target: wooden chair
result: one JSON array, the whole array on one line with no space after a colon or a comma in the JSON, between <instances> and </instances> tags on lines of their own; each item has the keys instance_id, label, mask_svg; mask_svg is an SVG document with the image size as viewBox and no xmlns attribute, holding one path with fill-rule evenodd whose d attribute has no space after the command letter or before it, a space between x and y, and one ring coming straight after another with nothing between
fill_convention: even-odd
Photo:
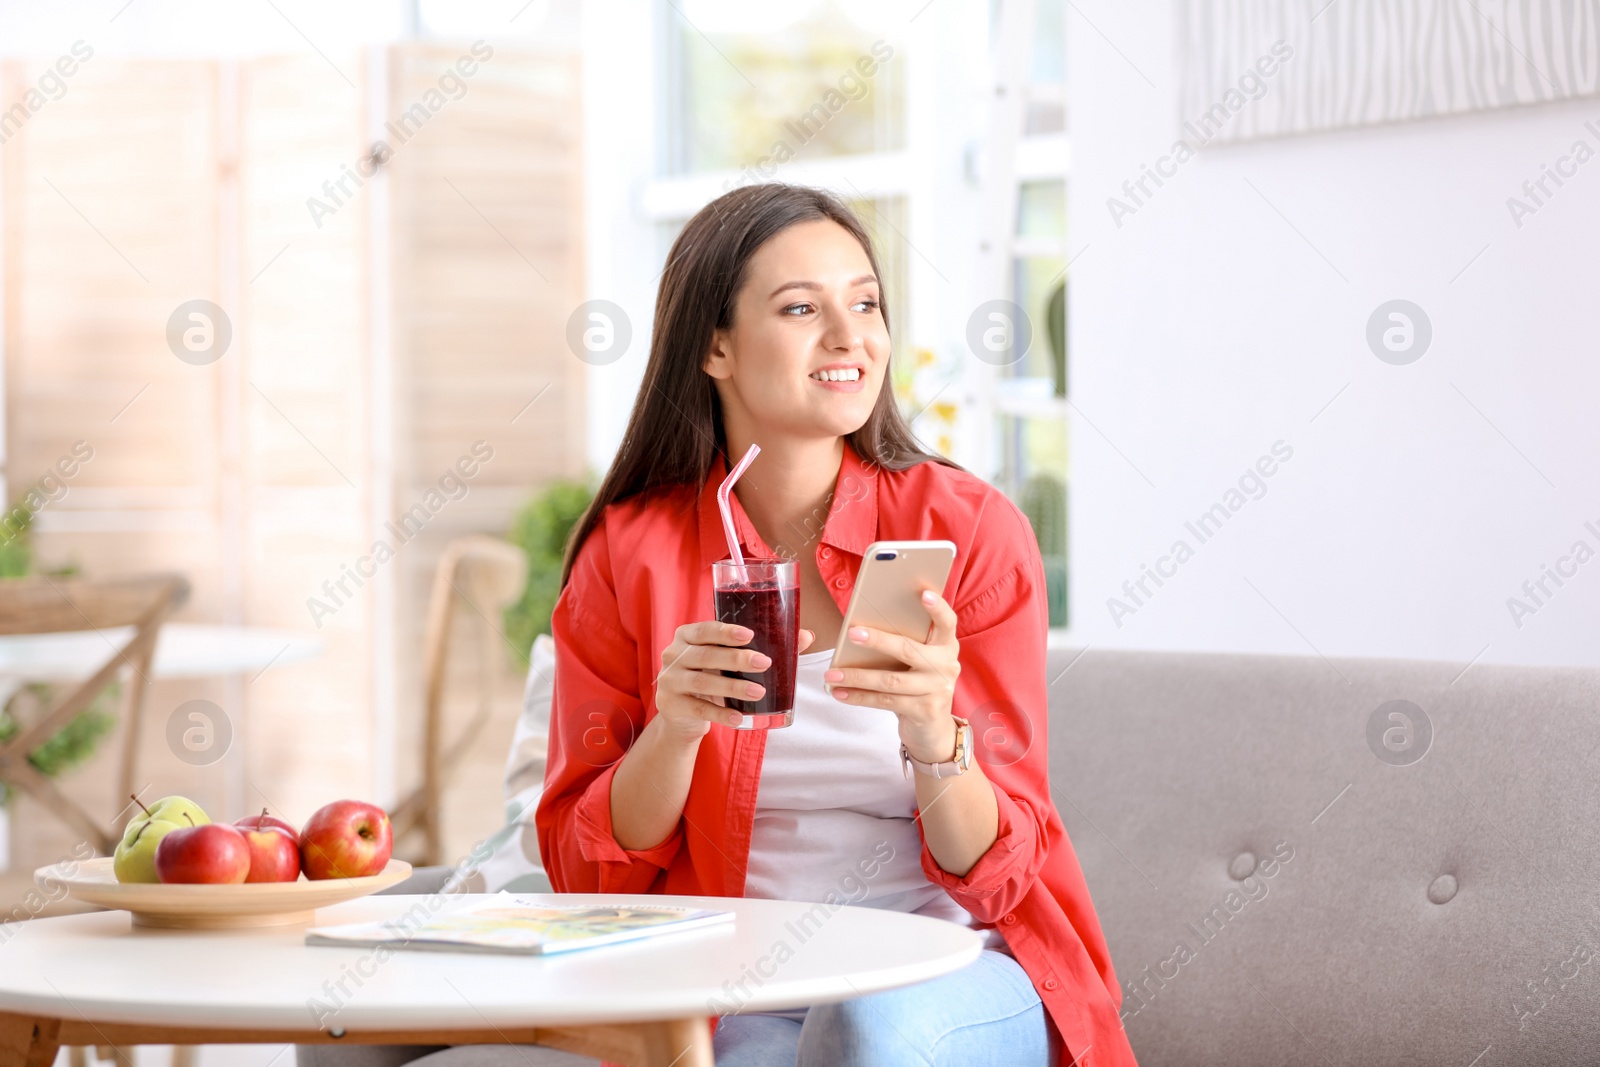
<instances>
[{"instance_id":1,"label":"wooden chair","mask_svg":"<svg viewBox=\"0 0 1600 1067\"><path fill-rule=\"evenodd\" d=\"M441 825L441 797L446 781L491 715L494 668L504 638L499 620L502 610L522 593L527 577L527 560L521 549L505 541L481 534L454 539L447 545L435 573L426 624L423 667L424 719L421 784L400 802L390 814L394 837L420 829L424 845L417 861L425 866L444 863ZM445 673L457 596L471 608L480 621L476 640L479 708L454 742L444 745L442 714Z\"/></svg>"},{"instance_id":2,"label":"wooden chair","mask_svg":"<svg viewBox=\"0 0 1600 1067\"><path fill-rule=\"evenodd\" d=\"M107 637L108 658L102 666L84 681L64 693L6 744L0 744L0 780L34 797L42 806L79 832L103 854L111 854L120 838L126 796L133 791L140 727L153 656L161 624L173 608L187 597L188 582L174 574L114 580L96 581L42 577L0 579L0 635L34 635L133 627L132 636L119 646ZM105 824L94 818L28 762L29 756L88 706L124 670L130 674L123 702L124 731L117 781L118 814Z\"/></svg>"}]
</instances>

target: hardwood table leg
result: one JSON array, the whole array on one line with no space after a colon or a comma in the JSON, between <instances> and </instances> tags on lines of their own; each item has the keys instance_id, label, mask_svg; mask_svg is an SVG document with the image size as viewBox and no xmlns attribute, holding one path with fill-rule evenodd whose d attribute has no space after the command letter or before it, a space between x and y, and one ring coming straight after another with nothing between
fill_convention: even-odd
<instances>
[{"instance_id":1,"label":"hardwood table leg","mask_svg":"<svg viewBox=\"0 0 1600 1067\"><path fill-rule=\"evenodd\" d=\"M710 1029L706 1020L695 1018L641 1025L645 1057L642 1067L713 1067L712 1043Z\"/></svg>"},{"instance_id":2,"label":"hardwood table leg","mask_svg":"<svg viewBox=\"0 0 1600 1067\"><path fill-rule=\"evenodd\" d=\"M488 1035L480 1034L470 1039L470 1043L531 1043L636 1067L713 1067L711 1031L708 1018L692 1018L642 1023L618 1023L565 1027L542 1027L529 1034L494 1032L500 1041L484 1040ZM446 1036L439 1039L445 1043L469 1043L452 1041Z\"/></svg>"},{"instance_id":3,"label":"hardwood table leg","mask_svg":"<svg viewBox=\"0 0 1600 1067\"><path fill-rule=\"evenodd\" d=\"M175 1058L192 1055L194 1045L279 1043L368 1045L373 1044L538 1044L634 1067L714 1067L709 1018L696 1018L634 1023L610 1023L571 1026L413 1031L296 1031L192 1028L90 1021L86 1019L44 1019L0 1013L0 1067L52 1067L58 1046L104 1044L131 1067L130 1048L139 1045L175 1045Z\"/></svg>"},{"instance_id":4,"label":"hardwood table leg","mask_svg":"<svg viewBox=\"0 0 1600 1067\"><path fill-rule=\"evenodd\" d=\"M0 1067L52 1067L59 1048L60 1020L0 1012Z\"/></svg>"}]
</instances>

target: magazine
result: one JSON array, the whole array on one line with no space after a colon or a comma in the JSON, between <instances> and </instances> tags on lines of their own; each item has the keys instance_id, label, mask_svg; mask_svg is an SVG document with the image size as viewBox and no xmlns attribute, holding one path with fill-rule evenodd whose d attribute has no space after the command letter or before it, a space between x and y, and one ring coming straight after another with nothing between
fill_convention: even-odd
<instances>
[{"instance_id":1,"label":"magazine","mask_svg":"<svg viewBox=\"0 0 1600 1067\"><path fill-rule=\"evenodd\" d=\"M434 950L546 955L702 928L732 921L733 912L660 905L543 905L503 892L494 898L480 900L432 918L422 918L406 913L393 919L312 928L306 931L305 944L343 947L382 946Z\"/></svg>"}]
</instances>

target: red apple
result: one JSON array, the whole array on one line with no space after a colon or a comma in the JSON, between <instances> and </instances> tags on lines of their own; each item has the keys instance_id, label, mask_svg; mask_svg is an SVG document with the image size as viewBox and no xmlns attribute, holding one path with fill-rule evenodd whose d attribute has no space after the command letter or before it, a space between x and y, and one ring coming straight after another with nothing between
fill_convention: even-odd
<instances>
[{"instance_id":1,"label":"red apple","mask_svg":"<svg viewBox=\"0 0 1600 1067\"><path fill-rule=\"evenodd\" d=\"M261 829L245 828L241 830L250 851L249 873L245 881L250 883L273 882L292 882L298 879L300 871L300 860L298 843L294 835L276 826L267 826Z\"/></svg>"},{"instance_id":2,"label":"red apple","mask_svg":"<svg viewBox=\"0 0 1600 1067\"><path fill-rule=\"evenodd\" d=\"M264 807L259 815L250 815L235 821L233 825L243 830L260 829L267 827L275 827L284 831L298 843L298 829L281 818L268 815Z\"/></svg>"},{"instance_id":3,"label":"red apple","mask_svg":"<svg viewBox=\"0 0 1600 1067\"><path fill-rule=\"evenodd\" d=\"M380 807L360 801L340 800L323 806L310 817L300 834L301 866L308 879L321 879L376 875L385 868L392 852L392 831L388 816Z\"/></svg>"},{"instance_id":4,"label":"red apple","mask_svg":"<svg viewBox=\"0 0 1600 1067\"><path fill-rule=\"evenodd\" d=\"M239 884L246 881L251 866L251 852L243 834L234 827L224 824L209 823L172 831L162 838L156 849L154 866L161 883Z\"/></svg>"}]
</instances>

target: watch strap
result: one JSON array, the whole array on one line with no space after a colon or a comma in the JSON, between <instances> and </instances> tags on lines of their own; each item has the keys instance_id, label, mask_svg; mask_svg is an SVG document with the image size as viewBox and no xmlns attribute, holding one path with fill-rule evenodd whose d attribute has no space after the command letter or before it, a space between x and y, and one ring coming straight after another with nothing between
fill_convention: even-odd
<instances>
[{"instance_id":1,"label":"watch strap","mask_svg":"<svg viewBox=\"0 0 1600 1067\"><path fill-rule=\"evenodd\" d=\"M909 780L913 769L926 776L938 778L954 777L968 770L971 765L972 731L968 721L957 716L952 716L957 726L955 750L952 760L938 763L929 763L915 759L902 741L900 748L903 775Z\"/></svg>"}]
</instances>

